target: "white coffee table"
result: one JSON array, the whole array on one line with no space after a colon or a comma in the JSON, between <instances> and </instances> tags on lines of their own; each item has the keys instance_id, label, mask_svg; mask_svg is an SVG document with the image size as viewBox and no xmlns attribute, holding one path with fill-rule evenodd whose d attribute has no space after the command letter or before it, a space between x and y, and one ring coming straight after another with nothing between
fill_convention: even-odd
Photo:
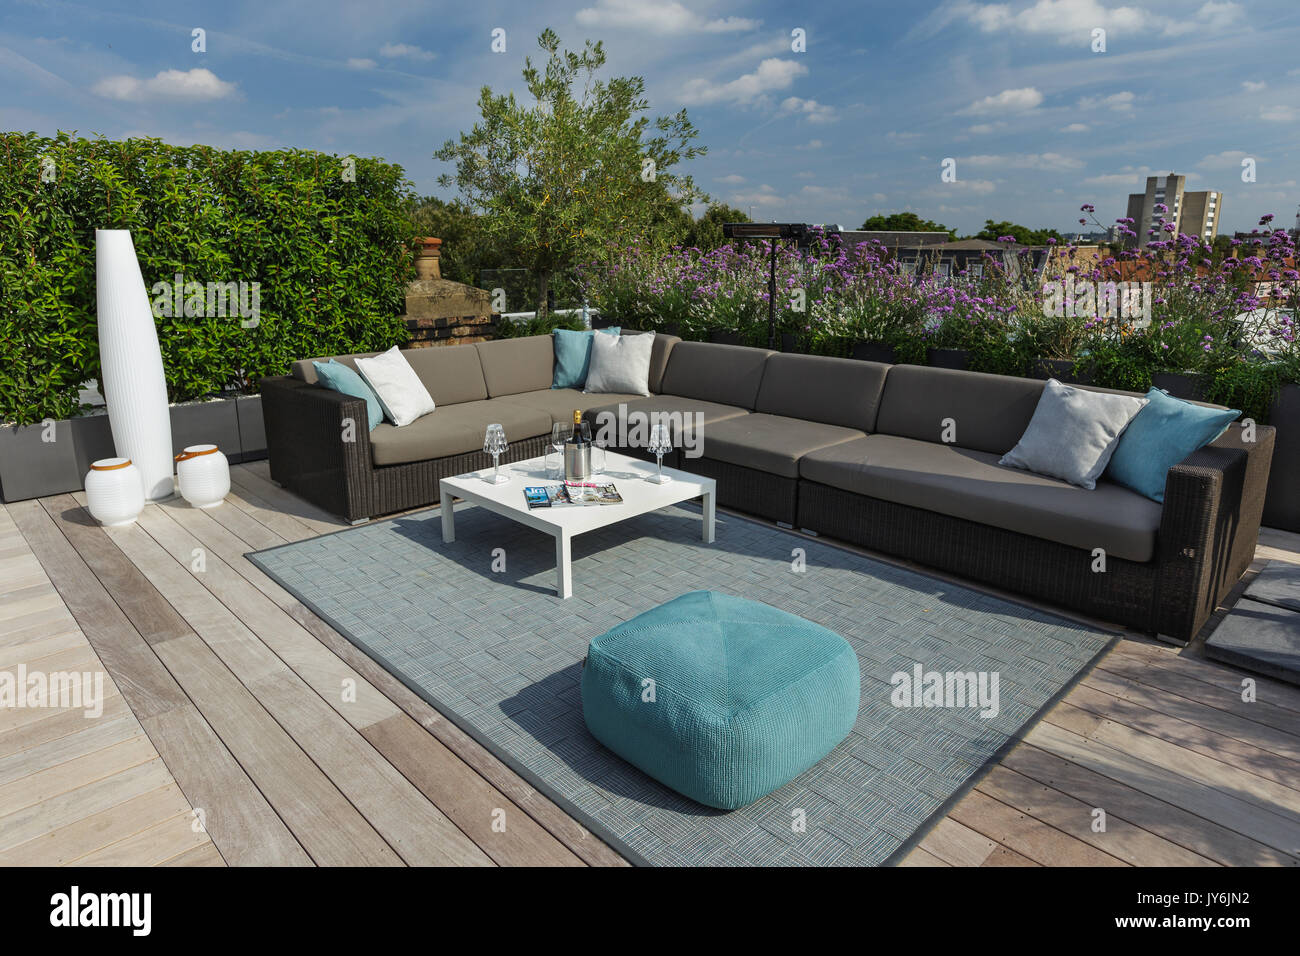
<instances>
[{"instance_id":1,"label":"white coffee table","mask_svg":"<svg viewBox=\"0 0 1300 956\"><path fill-rule=\"evenodd\" d=\"M614 482L624 502L613 505L591 504L561 508L528 509L523 492L524 487L558 483L541 458L505 465L500 469L510 480L500 484L491 483L492 469L440 479L442 537L447 544L455 541L455 520L452 497L461 498L494 513L552 535L556 540L557 594L566 599L572 595L571 540L576 535L695 498L703 500L703 542L712 543L715 538L715 480L664 467L663 472L673 480L663 485L646 480L656 473L656 465L610 451L604 471L591 480Z\"/></svg>"}]
</instances>

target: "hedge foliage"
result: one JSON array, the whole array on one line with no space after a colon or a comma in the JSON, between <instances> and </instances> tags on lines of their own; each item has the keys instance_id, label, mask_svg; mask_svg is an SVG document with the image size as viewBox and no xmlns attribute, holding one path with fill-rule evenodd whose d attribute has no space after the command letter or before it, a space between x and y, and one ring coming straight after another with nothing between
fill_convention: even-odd
<instances>
[{"instance_id":1,"label":"hedge foliage","mask_svg":"<svg viewBox=\"0 0 1300 956\"><path fill-rule=\"evenodd\" d=\"M172 146L155 139L110 140L0 132L0 421L26 424L76 415L80 383L98 380L94 229L130 229L147 289L182 272L185 282L260 283L260 322L249 329L239 316L155 316L171 401L192 400L233 387L254 389L262 376L284 374L292 359L382 349L407 341L400 315L407 282L414 277L409 244L414 228L403 212L414 195L400 166L356 156L354 182L346 179L349 158L299 150L261 152Z\"/></svg>"}]
</instances>

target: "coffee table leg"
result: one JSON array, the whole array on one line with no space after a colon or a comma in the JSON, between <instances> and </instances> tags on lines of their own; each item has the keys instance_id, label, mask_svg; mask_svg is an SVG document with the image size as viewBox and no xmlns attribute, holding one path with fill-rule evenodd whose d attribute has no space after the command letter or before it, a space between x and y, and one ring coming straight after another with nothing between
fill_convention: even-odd
<instances>
[{"instance_id":1,"label":"coffee table leg","mask_svg":"<svg viewBox=\"0 0 1300 956\"><path fill-rule=\"evenodd\" d=\"M442 538L444 543L453 543L455 539L453 499L450 494L443 492L440 501L440 509L442 529Z\"/></svg>"},{"instance_id":2,"label":"coffee table leg","mask_svg":"<svg viewBox=\"0 0 1300 956\"><path fill-rule=\"evenodd\" d=\"M715 493L705 493L702 497L703 524L702 535L704 543L714 543L715 539Z\"/></svg>"},{"instance_id":3,"label":"coffee table leg","mask_svg":"<svg viewBox=\"0 0 1300 956\"><path fill-rule=\"evenodd\" d=\"M571 553L571 540L569 535L565 533L556 533L557 595L563 599L571 598L572 592Z\"/></svg>"}]
</instances>

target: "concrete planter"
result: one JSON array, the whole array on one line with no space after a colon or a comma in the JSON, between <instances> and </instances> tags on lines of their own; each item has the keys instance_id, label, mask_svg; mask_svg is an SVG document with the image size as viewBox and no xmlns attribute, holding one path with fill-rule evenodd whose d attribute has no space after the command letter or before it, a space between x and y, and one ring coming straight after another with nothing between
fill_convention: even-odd
<instances>
[{"instance_id":1,"label":"concrete planter","mask_svg":"<svg viewBox=\"0 0 1300 956\"><path fill-rule=\"evenodd\" d=\"M94 461L116 455L108 415L101 413L55 422L48 426L0 426L0 496L6 503L81 490L85 476ZM266 458L266 441L260 394L169 406L174 455L187 446L202 443L216 444L233 463Z\"/></svg>"}]
</instances>

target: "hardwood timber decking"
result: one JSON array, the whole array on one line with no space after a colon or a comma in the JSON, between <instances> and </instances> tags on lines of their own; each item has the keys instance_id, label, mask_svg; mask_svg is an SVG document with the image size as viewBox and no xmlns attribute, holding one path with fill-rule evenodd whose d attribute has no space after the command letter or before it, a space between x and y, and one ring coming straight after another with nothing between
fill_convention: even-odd
<instances>
[{"instance_id":1,"label":"hardwood timber decking","mask_svg":"<svg viewBox=\"0 0 1300 956\"><path fill-rule=\"evenodd\" d=\"M148 506L135 525L104 529L88 517L79 493L0 506L0 668L105 673L103 715L89 720L78 708L0 709L0 864L219 865L626 865L624 860L244 559L245 553L347 527L270 482L265 461L232 467L233 491L224 506L200 512L177 500ZM1242 701L1242 672L1201 657L1198 642L1183 651L1128 634L902 861L908 866L1195 865L1300 865L1300 689L1256 676L1257 701ZM1257 557L1300 563L1300 536L1265 530Z\"/></svg>"}]
</instances>

